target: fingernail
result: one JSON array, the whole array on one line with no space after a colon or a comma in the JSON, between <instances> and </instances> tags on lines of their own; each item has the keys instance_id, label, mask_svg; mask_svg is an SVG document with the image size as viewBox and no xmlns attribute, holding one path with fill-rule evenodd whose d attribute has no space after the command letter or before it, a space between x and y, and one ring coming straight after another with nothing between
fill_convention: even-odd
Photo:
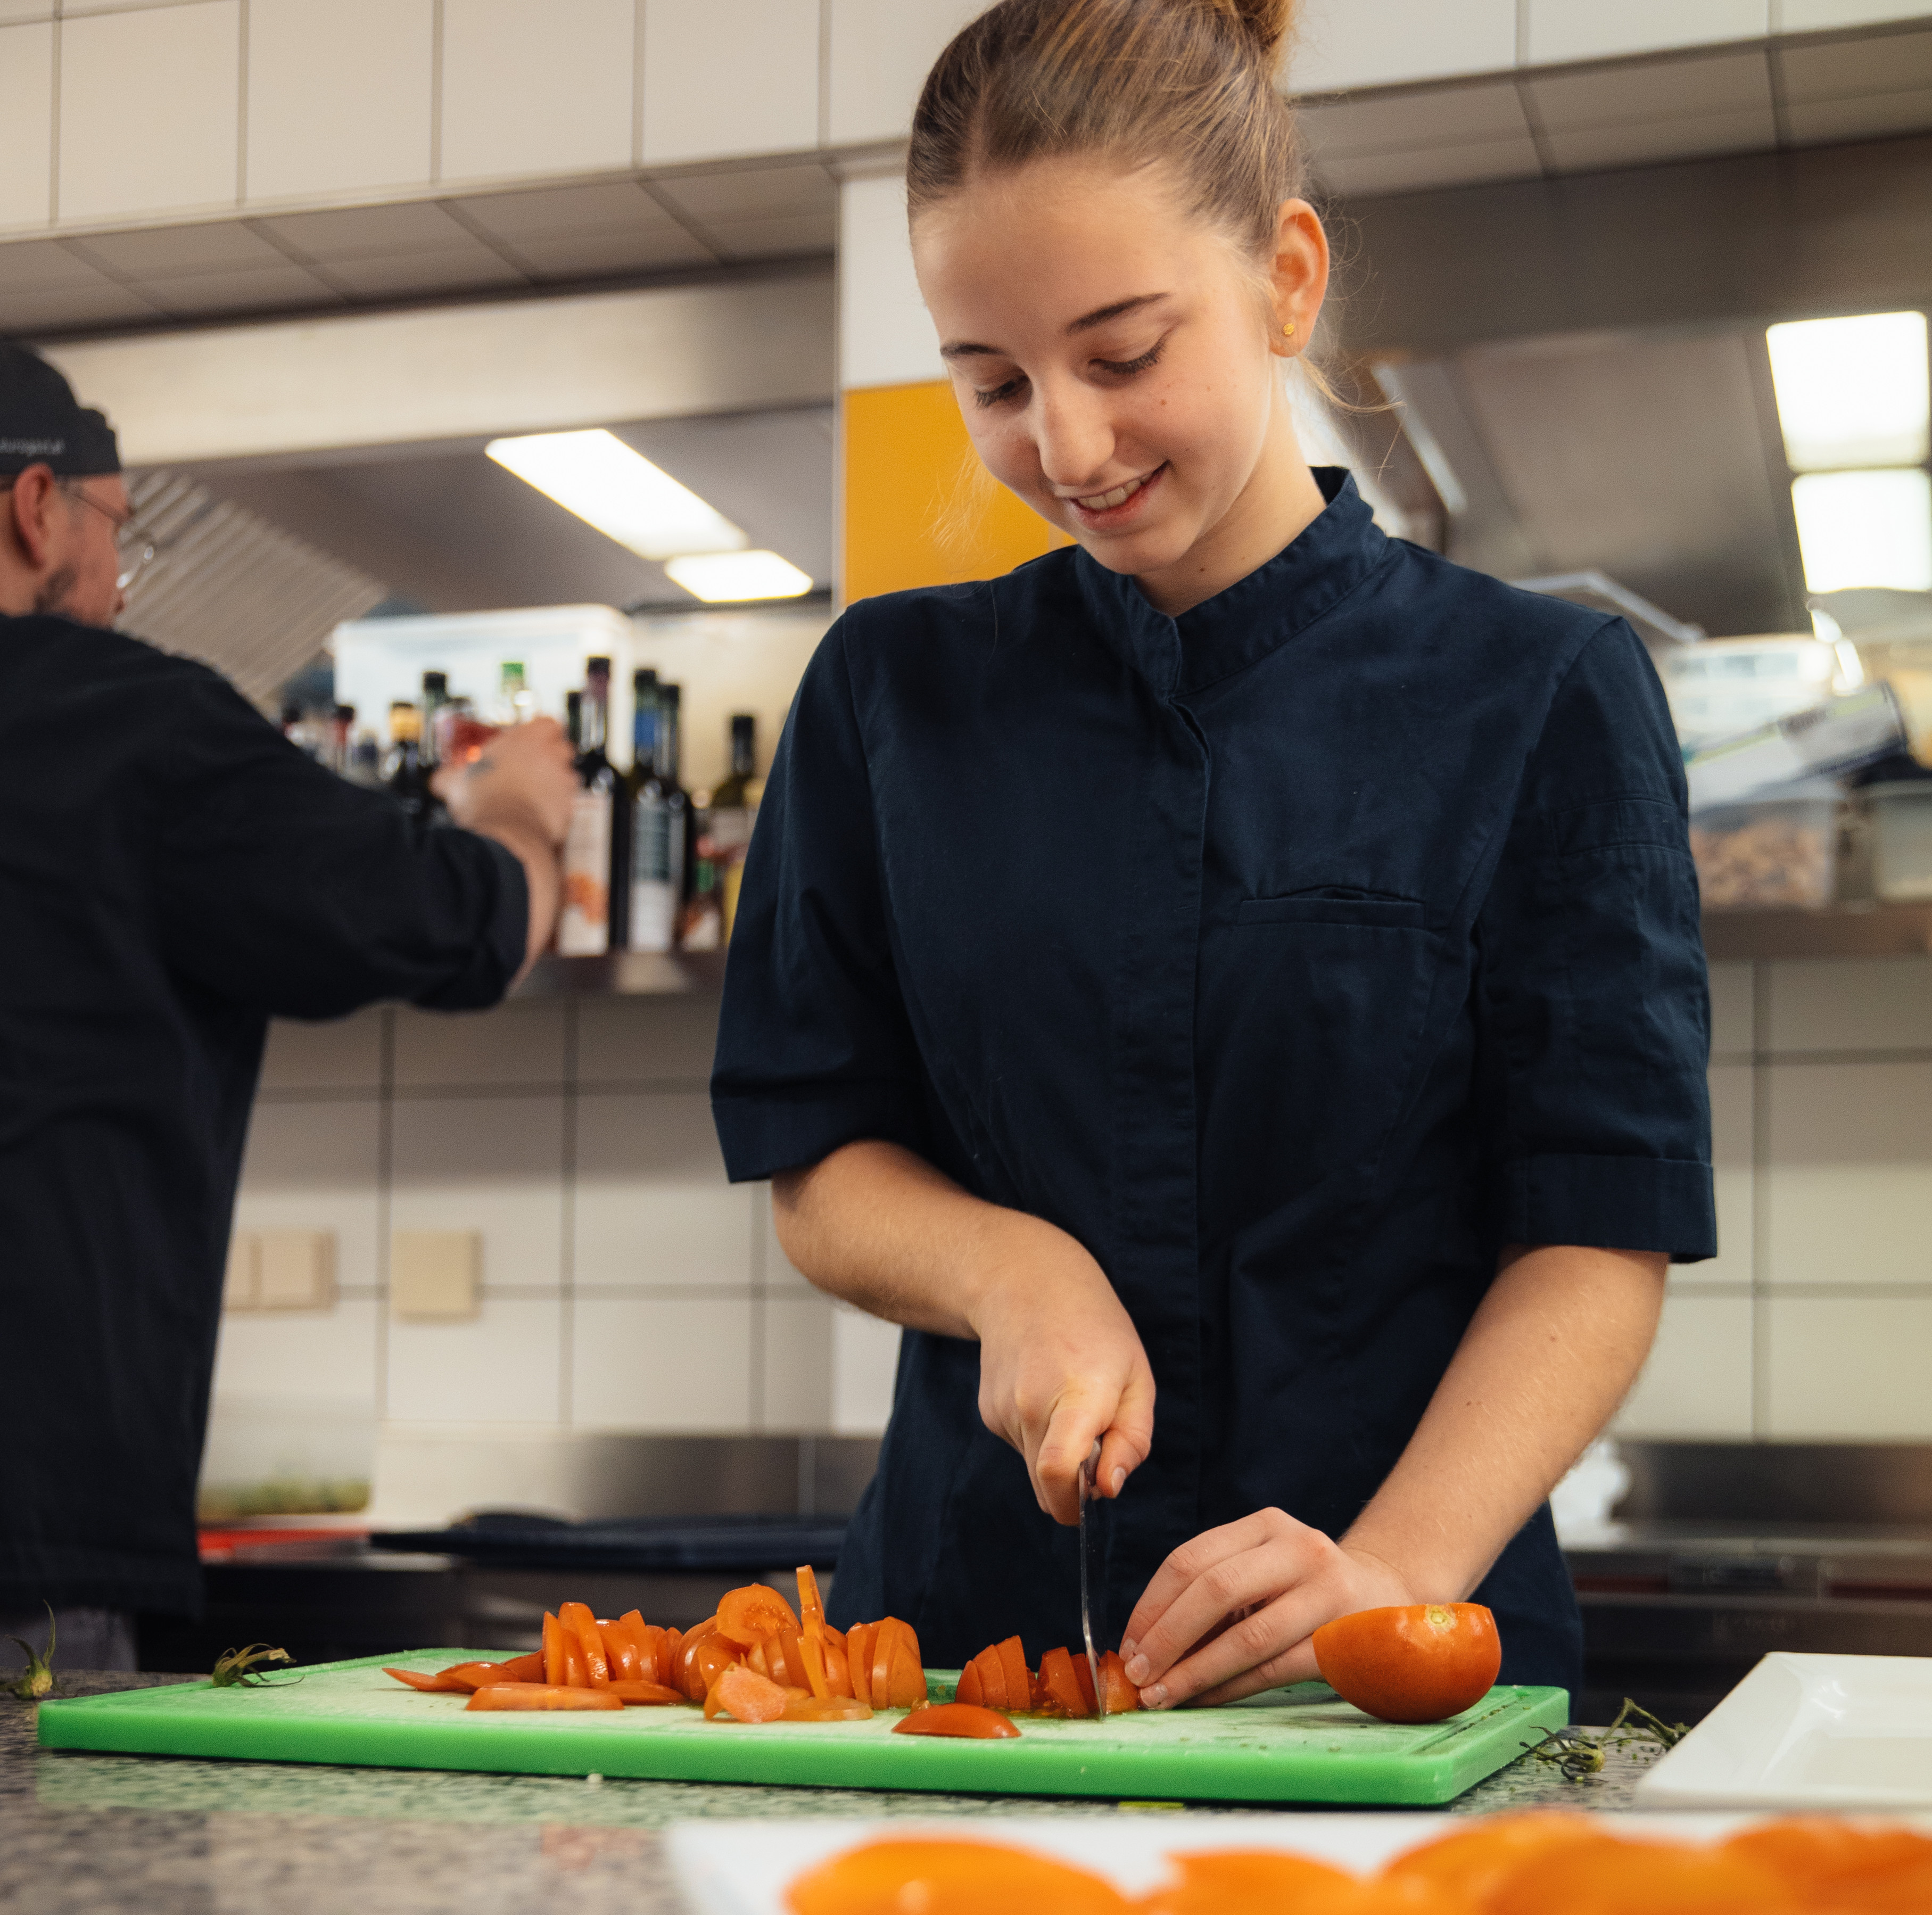
<instances>
[{"instance_id":1,"label":"fingernail","mask_svg":"<svg viewBox=\"0 0 1932 1915\"><path fill-rule=\"evenodd\" d=\"M1124 1466L1117 1466L1112 1476L1112 1492L1116 1497L1119 1495L1126 1480L1126 1472Z\"/></svg>"},{"instance_id":2,"label":"fingernail","mask_svg":"<svg viewBox=\"0 0 1932 1915\"><path fill-rule=\"evenodd\" d=\"M1125 1664L1124 1672L1129 1681L1137 1687L1145 1682L1151 1673L1150 1665L1144 1656L1136 1654Z\"/></svg>"},{"instance_id":3,"label":"fingernail","mask_svg":"<svg viewBox=\"0 0 1932 1915\"><path fill-rule=\"evenodd\" d=\"M1120 1652L1124 1659L1130 1661L1136 1658L1138 1653L1137 1643L1134 1639L1124 1637L1120 1646Z\"/></svg>"},{"instance_id":4,"label":"fingernail","mask_svg":"<svg viewBox=\"0 0 1932 1915\"><path fill-rule=\"evenodd\" d=\"M1168 1692L1164 1685L1157 1685L1141 1691L1141 1699L1144 1707L1149 1709L1159 1709L1167 1706Z\"/></svg>"}]
</instances>

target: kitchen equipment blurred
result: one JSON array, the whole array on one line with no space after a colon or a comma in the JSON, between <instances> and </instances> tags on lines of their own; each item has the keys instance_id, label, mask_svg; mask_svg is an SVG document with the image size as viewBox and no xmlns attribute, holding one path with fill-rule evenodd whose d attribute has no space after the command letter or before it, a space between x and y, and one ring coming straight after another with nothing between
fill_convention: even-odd
<instances>
[{"instance_id":1,"label":"kitchen equipment blurred","mask_svg":"<svg viewBox=\"0 0 1932 1915\"><path fill-rule=\"evenodd\" d=\"M1856 652L1804 633L1714 639L1695 646L1672 647L1659 659L1659 668L1681 743L1687 752L1718 740L1752 732L1857 687L1864 675Z\"/></svg>"},{"instance_id":2,"label":"kitchen equipment blurred","mask_svg":"<svg viewBox=\"0 0 1932 1915\"><path fill-rule=\"evenodd\" d=\"M360 1511L368 1505L376 1445L376 1418L370 1406L351 1400L233 1396L215 1398L212 1404L197 1496L198 1520L211 1524L264 1514L305 1514Z\"/></svg>"},{"instance_id":3,"label":"kitchen equipment blurred","mask_svg":"<svg viewBox=\"0 0 1932 1915\"><path fill-rule=\"evenodd\" d=\"M1832 904L1835 896L1840 788L1830 779L1804 780L1737 803L1694 810L1690 820L1690 845L1706 911L1783 907L1822 909Z\"/></svg>"},{"instance_id":4,"label":"kitchen equipment blurred","mask_svg":"<svg viewBox=\"0 0 1932 1915\"><path fill-rule=\"evenodd\" d=\"M1862 794L1870 819L1873 886L1876 897L1885 902L1922 902L1932 899L1932 779L1891 781L1867 786Z\"/></svg>"},{"instance_id":5,"label":"kitchen equipment blurred","mask_svg":"<svg viewBox=\"0 0 1932 1915\"><path fill-rule=\"evenodd\" d=\"M1752 732L1707 743L1687 755L1685 771L1691 811L1731 803L1808 779L1842 776L1904 749L1907 735L1898 699L1888 685L1876 683L1780 719Z\"/></svg>"},{"instance_id":6,"label":"kitchen equipment blurred","mask_svg":"<svg viewBox=\"0 0 1932 1915\"><path fill-rule=\"evenodd\" d=\"M762 1577L808 1562L818 1569L836 1569L848 1519L842 1515L820 1517L748 1514L645 1517L578 1523L525 1511L482 1511L442 1529L378 1532L369 1537L371 1549L399 1553L432 1552L496 1568L604 1571L730 1573Z\"/></svg>"}]
</instances>

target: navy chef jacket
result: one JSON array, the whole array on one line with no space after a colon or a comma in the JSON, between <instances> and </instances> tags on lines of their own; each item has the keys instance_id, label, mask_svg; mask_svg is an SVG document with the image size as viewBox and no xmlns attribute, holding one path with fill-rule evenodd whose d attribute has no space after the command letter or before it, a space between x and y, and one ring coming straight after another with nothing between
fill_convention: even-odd
<instances>
[{"instance_id":1,"label":"navy chef jacket","mask_svg":"<svg viewBox=\"0 0 1932 1915\"><path fill-rule=\"evenodd\" d=\"M712 1097L730 1175L761 1178L863 1138L902 1144L984 1199L1052 1220L1095 1256L1136 1323L1158 1384L1152 1453L1109 1512L1107 1640L1168 1552L1201 1531L1271 1505L1339 1536L1398 1460L1510 1242L1714 1253L1707 1097L1708 998L1679 755L1654 671L1626 623L1511 588L1384 536L1343 473L1322 473L1327 509L1274 560L1176 620L1078 549L1057 552L996 581L900 594L855 605L826 637L804 678L769 779L731 942ZM914 1625L929 1663L948 1666L1017 1630L1030 1657L1078 1636L1075 1535L1037 1511L1020 1457L980 1423L974 1344L908 1331L878 1472L856 1516L834 1588L840 1619L893 1613ZM1498 1611L1507 1680L1576 1685L1581 1646L1574 1601L1546 1511L1512 1541L1478 1595Z\"/></svg>"},{"instance_id":2,"label":"navy chef jacket","mask_svg":"<svg viewBox=\"0 0 1932 1915\"><path fill-rule=\"evenodd\" d=\"M0 722L0 1308L10 1361L0 1391L0 1613L80 1604L193 1614L202 1601L194 1507L233 1198L269 1016L331 1018L386 997L454 1009L495 1002L523 962L528 911L522 866L502 846L462 830L422 830L386 794L356 788L308 759L214 671L117 633L41 616L0 619L8 692Z\"/></svg>"}]
</instances>

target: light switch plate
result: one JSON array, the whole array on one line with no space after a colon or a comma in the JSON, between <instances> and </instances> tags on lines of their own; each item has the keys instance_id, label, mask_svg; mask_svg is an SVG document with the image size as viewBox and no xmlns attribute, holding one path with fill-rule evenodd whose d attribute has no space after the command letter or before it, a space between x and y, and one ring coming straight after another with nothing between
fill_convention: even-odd
<instances>
[{"instance_id":1,"label":"light switch plate","mask_svg":"<svg viewBox=\"0 0 1932 1915\"><path fill-rule=\"evenodd\" d=\"M334 1304L335 1237L332 1232L300 1230L268 1230L256 1232L257 1307L266 1310L326 1310Z\"/></svg>"},{"instance_id":2,"label":"light switch plate","mask_svg":"<svg viewBox=\"0 0 1932 1915\"><path fill-rule=\"evenodd\" d=\"M224 1280L223 1308L226 1312L253 1310L260 1308L260 1244L257 1233L236 1231L231 1236Z\"/></svg>"},{"instance_id":3,"label":"light switch plate","mask_svg":"<svg viewBox=\"0 0 1932 1915\"><path fill-rule=\"evenodd\" d=\"M473 1319L479 1313L482 1241L479 1232L455 1231L398 1231L392 1234L390 1274L391 1313L400 1321L451 1322Z\"/></svg>"}]
</instances>

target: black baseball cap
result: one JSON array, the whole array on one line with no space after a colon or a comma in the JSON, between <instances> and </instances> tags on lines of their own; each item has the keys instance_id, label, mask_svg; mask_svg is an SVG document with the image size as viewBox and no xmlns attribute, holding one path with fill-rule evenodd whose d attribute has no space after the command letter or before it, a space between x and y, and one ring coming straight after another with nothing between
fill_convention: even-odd
<instances>
[{"instance_id":1,"label":"black baseball cap","mask_svg":"<svg viewBox=\"0 0 1932 1915\"><path fill-rule=\"evenodd\" d=\"M32 350L12 342L0 340L0 478L15 476L31 466L44 464L62 478L117 474L122 469L115 434L100 410L80 407L67 380L54 366Z\"/></svg>"}]
</instances>

